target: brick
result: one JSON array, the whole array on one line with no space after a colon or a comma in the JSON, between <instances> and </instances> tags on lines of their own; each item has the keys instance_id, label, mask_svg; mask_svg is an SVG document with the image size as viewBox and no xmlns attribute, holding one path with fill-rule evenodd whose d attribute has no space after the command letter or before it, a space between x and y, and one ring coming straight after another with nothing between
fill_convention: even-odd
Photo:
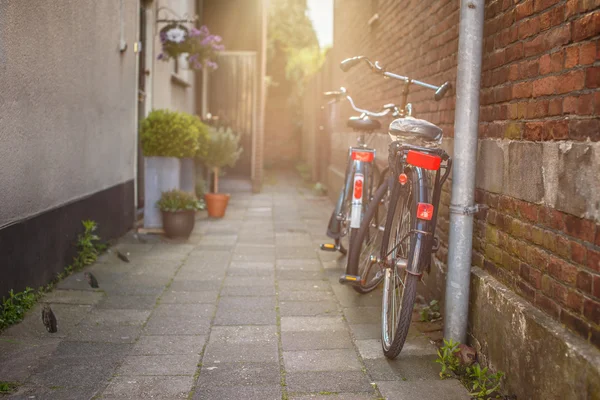
<instances>
[{"instance_id":1,"label":"brick","mask_svg":"<svg viewBox=\"0 0 600 400\"><path fill-rule=\"evenodd\" d=\"M513 64L509 66L508 80L513 81L514 81L518 80L520 76L519 65L515 64Z\"/></svg>"},{"instance_id":2,"label":"brick","mask_svg":"<svg viewBox=\"0 0 600 400\"><path fill-rule=\"evenodd\" d=\"M553 317L558 319L560 312L560 306L556 302L544 295L538 292L535 297L535 305Z\"/></svg>"},{"instance_id":3,"label":"brick","mask_svg":"<svg viewBox=\"0 0 600 400\"><path fill-rule=\"evenodd\" d=\"M523 135L523 139L531 141L538 141L542 140L542 130L544 123L542 122L529 122L525 124L525 129Z\"/></svg>"},{"instance_id":4,"label":"brick","mask_svg":"<svg viewBox=\"0 0 600 400\"><path fill-rule=\"evenodd\" d=\"M563 103L563 111L565 114L590 115L594 113L594 96L591 94L582 94L578 96L569 96L564 98Z\"/></svg>"},{"instance_id":5,"label":"brick","mask_svg":"<svg viewBox=\"0 0 600 400\"><path fill-rule=\"evenodd\" d=\"M516 280L516 292L527 300L533 303L535 298L535 289L530 286L526 283L520 280Z\"/></svg>"},{"instance_id":6,"label":"brick","mask_svg":"<svg viewBox=\"0 0 600 400\"><path fill-rule=\"evenodd\" d=\"M538 212L539 206L528 202L520 201L515 203L518 209L519 216L525 220L531 222L538 222Z\"/></svg>"},{"instance_id":7,"label":"brick","mask_svg":"<svg viewBox=\"0 0 600 400\"><path fill-rule=\"evenodd\" d=\"M528 103L527 111L526 115L528 119L536 119L545 117L548 113L549 106L549 102L546 100L540 100L536 99Z\"/></svg>"},{"instance_id":8,"label":"brick","mask_svg":"<svg viewBox=\"0 0 600 400\"><path fill-rule=\"evenodd\" d=\"M548 50L567 44L571 39L571 27L570 23L569 23L553 28L545 32L543 36L543 47Z\"/></svg>"},{"instance_id":9,"label":"brick","mask_svg":"<svg viewBox=\"0 0 600 400\"><path fill-rule=\"evenodd\" d=\"M559 2L561 0L535 0L534 7L534 11L537 12L544 10L551 7L555 4Z\"/></svg>"},{"instance_id":10,"label":"brick","mask_svg":"<svg viewBox=\"0 0 600 400\"><path fill-rule=\"evenodd\" d=\"M544 231L543 234L542 246L549 251L556 254L560 255L558 249L558 236L553 233L549 231ZM564 257L567 258L569 257Z\"/></svg>"},{"instance_id":11,"label":"brick","mask_svg":"<svg viewBox=\"0 0 600 400\"><path fill-rule=\"evenodd\" d=\"M600 272L600 251L598 251L591 249L587 249L587 259L588 267L593 270L597 272Z\"/></svg>"},{"instance_id":12,"label":"brick","mask_svg":"<svg viewBox=\"0 0 600 400\"><path fill-rule=\"evenodd\" d=\"M505 128L503 136L507 139L516 140L521 139L523 131L523 124L521 123L508 123Z\"/></svg>"},{"instance_id":13,"label":"brick","mask_svg":"<svg viewBox=\"0 0 600 400\"><path fill-rule=\"evenodd\" d=\"M520 23L517 28L518 30L518 37L520 40L525 39L532 36L536 34L540 31L540 18L530 18L532 19L525 20Z\"/></svg>"},{"instance_id":14,"label":"brick","mask_svg":"<svg viewBox=\"0 0 600 400\"><path fill-rule=\"evenodd\" d=\"M566 8L565 5L561 5L550 10L540 15L539 19L540 21L540 29L545 30L557 25L561 24L565 19L564 17Z\"/></svg>"},{"instance_id":15,"label":"brick","mask_svg":"<svg viewBox=\"0 0 600 400\"><path fill-rule=\"evenodd\" d=\"M549 103L548 116L554 116L562 114L562 99L554 98L556 99L551 99Z\"/></svg>"},{"instance_id":16,"label":"brick","mask_svg":"<svg viewBox=\"0 0 600 400\"><path fill-rule=\"evenodd\" d=\"M596 275L594 275L593 278L593 293L592 293L595 297L600 299L600 276Z\"/></svg>"},{"instance_id":17,"label":"brick","mask_svg":"<svg viewBox=\"0 0 600 400\"><path fill-rule=\"evenodd\" d=\"M582 245L581 244L574 241L570 241L571 251L571 260L577 263L582 265L586 264L586 257L587 249Z\"/></svg>"},{"instance_id":18,"label":"brick","mask_svg":"<svg viewBox=\"0 0 600 400\"><path fill-rule=\"evenodd\" d=\"M598 348L600 348L600 329L596 328L592 326L591 328L590 343Z\"/></svg>"},{"instance_id":19,"label":"brick","mask_svg":"<svg viewBox=\"0 0 600 400\"><path fill-rule=\"evenodd\" d=\"M590 68L586 68L586 72L585 85L588 89L600 87L600 67L588 67Z\"/></svg>"},{"instance_id":20,"label":"brick","mask_svg":"<svg viewBox=\"0 0 600 400\"><path fill-rule=\"evenodd\" d=\"M598 324L600 323L600 302L590 299L585 299L583 307L583 313L586 318L595 323Z\"/></svg>"},{"instance_id":21,"label":"brick","mask_svg":"<svg viewBox=\"0 0 600 400\"><path fill-rule=\"evenodd\" d=\"M579 314L581 314L584 302L584 300L583 296L579 293L575 291L570 291L567 295L566 302L566 306L571 310L578 313Z\"/></svg>"},{"instance_id":22,"label":"brick","mask_svg":"<svg viewBox=\"0 0 600 400\"><path fill-rule=\"evenodd\" d=\"M578 12L578 4L579 0L567 0L565 14L565 18L567 18L567 19Z\"/></svg>"},{"instance_id":23,"label":"brick","mask_svg":"<svg viewBox=\"0 0 600 400\"><path fill-rule=\"evenodd\" d=\"M592 294L592 286L593 282L592 275L585 271L579 271L577 275L576 283L576 287L582 291L589 294Z\"/></svg>"},{"instance_id":24,"label":"brick","mask_svg":"<svg viewBox=\"0 0 600 400\"><path fill-rule=\"evenodd\" d=\"M489 225L486 226L485 237L486 241L495 245L499 245L498 231L497 229Z\"/></svg>"},{"instance_id":25,"label":"brick","mask_svg":"<svg viewBox=\"0 0 600 400\"><path fill-rule=\"evenodd\" d=\"M544 235L545 231L541 228L534 225L531 229L531 239L534 244L538 245L542 245L544 239Z\"/></svg>"},{"instance_id":26,"label":"brick","mask_svg":"<svg viewBox=\"0 0 600 400\"><path fill-rule=\"evenodd\" d=\"M566 93L583 89L586 85L586 73L582 70L574 70L561 75L558 80L558 84L556 88L556 93Z\"/></svg>"},{"instance_id":27,"label":"brick","mask_svg":"<svg viewBox=\"0 0 600 400\"><path fill-rule=\"evenodd\" d=\"M564 57L564 51L560 50L550 54L546 54L540 57L539 64L539 71L542 76L548 74L561 71L563 68L565 55Z\"/></svg>"},{"instance_id":28,"label":"brick","mask_svg":"<svg viewBox=\"0 0 600 400\"><path fill-rule=\"evenodd\" d=\"M575 237L588 242L593 242L595 233L595 224L591 221L586 219L580 218L574 216L569 214L565 214L565 232L571 236Z\"/></svg>"},{"instance_id":29,"label":"brick","mask_svg":"<svg viewBox=\"0 0 600 400\"><path fill-rule=\"evenodd\" d=\"M600 225L596 225L596 230L595 239L594 241L595 245L600 246Z\"/></svg>"},{"instance_id":30,"label":"brick","mask_svg":"<svg viewBox=\"0 0 600 400\"><path fill-rule=\"evenodd\" d=\"M533 87L531 82L521 82L516 84L512 86L512 97L516 99L521 98L527 98L531 97Z\"/></svg>"},{"instance_id":31,"label":"brick","mask_svg":"<svg viewBox=\"0 0 600 400\"><path fill-rule=\"evenodd\" d=\"M556 209L549 207L541 207L539 211L539 217L541 222L546 226L553 229L561 231L565 229L564 214Z\"/></svg>"},{"instance_id":32,"label":"brick","mask_svg":"<svg viewBox=\"0 0 600 400\"><path fill-rule=\"evenodd\" d=\"M586 65L594 63L597 59L597 41L593 41L581 44L578 49L579 51L579 61L581 65Z\"/></svg>"},{"instance_id":33,"label":"brick","mask_svg":"<svg viewBox=\"0 0 600 400\"><path fill-rule=\"evenodd\" d=\"M556 242L556 253L560 256L566 259L570 260L572 257L571 252L571 248L570 243L571 243L567 237L551 233L551 234Z\"/></svg>"},{"instance_id":34,"label":"brick","mask_svg":"<svg viewBox=\"0 0 600 400\"><path fill-rule=\"evenodd\" d=\"M526 254L521 255L525 258L529 265L543 272L548 269L548 260L549 258L547 253L541 249L533 246L529 246L526 251ZM521 250L518 251L521 252Z\"/></svg>"},{"instance_id":35,"label":"brick","mask_svg":"<svg viewBox=\"0 0 600 400\"><path fill-rule=\"evenodd\" d=\"M563 323L568 328L577 333L587 340L590 332L590 328L589 324L584 321L580 318L568 312L561 312L560 319L561 323Z\"/></svg>"},{"instance_id":36,"label":"brick","mask_svg":"<svg viewBox=\"0 0 600 400\"><path fill-rule=\"evenodd\" d=\"M523 58L524 54L524 48L523 43L519 42L515 43L513 43L513 44L506 48L506 63L512 62L520 59Z\"/></svg>"},{"instance_id":37,"label":"brick","mask_svg":"<svg viewBox=\"0 0 600 400\"><path fill-rule=\"evenodd\" d=\"M549 262L548 267L548 271L550 275L558 280L571 285L575 285L578 270L575 266L560 259L555 257L552 257Z\"/></svg>"},{"instance_id":38,"label":"brick","mask_svg":"<svg viewBox=\"0 0 600 400\"><path fill-rule=\"evenodd\" d=\"M589 138L590 140L595 142L600 140L600 121L594 118L593 119L573 120L569 120L569 137L574 140L583 141L587 140Z\"/></svg>"},{"instance_id":39,"label":"brick","mask_svg":"<svg viewBox=\"0 0 600 400\"><path fill-rule=\"evenodd\" d=\"M529 277L528 281L533 287L537 289L541 289L542 274L539 270L532 268L531 268L529 272Z\"/></svg>"},{"instance_id":40,"label":"brick","mask_svg":"<svg viewBox=\"0 0 600 400\"><path fill-rule=\"evenodd\" d=\"M600 11L595 11L597 12L590 13L574 21L573 22L573 41L581 41L588 38L600 34Z\"/></svg>"},{"instance_id":41,"label":"brick","mask_svg":"<svg viewBox=\"0 0 600 400\"><path fill-rule=\"evenodd\" d=\"M525 1L520 3L515 7L515 11L516 11L515 17L517 21L527 17L533 14L534 10L534 1L532 0L527 0Z\"/></svg>"},{"instance_id":42,"label":"brick","mask_svg":"<svg viewBox=\"0 0 600 400\"><path fill-rule=\"evenodd\" d=\"M519 260L516 259L506 252L502 252L502 261L501 265L508 271L510 271L516 274L520 273L519 272L519 268L520 264Z\"/></svg>"},{"instance_id":43,"label":"brick","mask_svg":"<svg viewBox=\"0 0 600 400\"><path fill-rule=\"evenodd\" d=\"M519 68L519 78L524 79L535 77L539 74L539 60L535 59L531 60L524 61L518 64Z\"/></svg>"},{"instance_id":44,"label":"brick","mask_svg":"<svg viewBox=\"0 0 600 400\"><path fill-rule=\"evenodd\" d=\"M565 69L570 69L578 65L579 63L579 51L578 46L570 46L565 49L565 66L564 64Z\"/></svg>"},{"instance_id":45,"label":"brick","mask_svg":"<svg viewBox=\"0 0 600 400\"><path fill-rule=\"evenodd\" d=\"M542 139L545 140L564 140L569 138L569 126L568 121L560 120L555 120L551 121L548 121L544 123Z\"/></svg>"},{"instance_id":46,"label":"brick","mask_svg":"<svg viewBox=\"0 0 600 400\"><path fill-rule=\"evenodd\" d=\"M483 268L483 264L484 258L482 254L476 251L473 251L472 254L472 264L480 268Z\"/></svg>"},{"instance_id":47,"label":"brick","mask_svg":"<svg viewBox=\"0 0 600 400\"><path fill-rule=\"evenodd\" d=\"M538 79L533 82L533 89L532 93L534 97L542 96L547 95L554 94L558 83L556 76L549 76L544 78Z\"/></svg>"}]
</instances>

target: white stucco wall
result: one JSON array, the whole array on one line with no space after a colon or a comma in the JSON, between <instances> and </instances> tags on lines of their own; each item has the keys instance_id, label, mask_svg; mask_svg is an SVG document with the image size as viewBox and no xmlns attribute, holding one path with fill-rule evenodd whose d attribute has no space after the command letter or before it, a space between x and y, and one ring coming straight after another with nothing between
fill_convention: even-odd
<instances>
[{"instance_id":1,"label":"white stucco wall","mask_svg":"<svg viewBox=\"0 0 600 400\"><path fill-rule=\"evenodd\" d=\"M137 36L138 2L134 0L0 0L0 227L37 214L134 178L134 157L136 141L136 55L132 48ZM127 49L123 54L119 52L120 23L122 18Z\"/></svg>"}]
</instances>

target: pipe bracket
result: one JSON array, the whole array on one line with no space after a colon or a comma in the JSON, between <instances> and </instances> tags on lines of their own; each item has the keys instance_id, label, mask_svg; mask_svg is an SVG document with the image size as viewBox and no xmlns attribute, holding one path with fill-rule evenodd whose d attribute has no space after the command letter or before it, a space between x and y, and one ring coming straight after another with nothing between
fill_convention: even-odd
<instances>
[{"instance_id":1,"label":"pipe bracket","mask_svg":"<svg viewBox=\"0 0 600 400\"><path fill-rule=\"evenodd\" d=\"M450 213L466 215L473 215L482 210L488 209L490 207L485 204L475 204L472 206L468 206L450 205L449 210L450 208Z\"/></svg>"}]
</instances>

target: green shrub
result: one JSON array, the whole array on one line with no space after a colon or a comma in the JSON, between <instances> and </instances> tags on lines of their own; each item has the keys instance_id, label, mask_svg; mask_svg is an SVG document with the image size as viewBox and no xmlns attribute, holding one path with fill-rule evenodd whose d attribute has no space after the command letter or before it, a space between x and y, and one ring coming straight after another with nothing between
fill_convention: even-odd
<instances>
[{"instance_id":1,"label":"green shrub","mask_svg":"<svg viewBox=\"0 0 600 400\"><path fill-rule=\"evenodd\" d=\"M170 190L172 191L163 192L161 198L157 203L157 207L162 211L173 212L187 210L194 210L194 211L203 209L203 205L193 194L179 190Z\"/></svg>"},{"instance_id":2,"label":"green shrub","mask_svg":"<svg viewBox=\"0 0 600 400\"><path fill-rule=\"evenodd\" d=\"M207 155L209 148L211 139L209 127L201 121L201 119L197 116L189 116L193 118L192 119L191 124L198 129L198 149L195 155L196 157L201 158L205 157Z\"/></svg>"},{"instance_id":3,"label":"green shrub","mask_svg":"<svg viewBox=\"0 0 600 400\"><path fill-rule=\"evenodd\" d=\"M141 123L140 130L140 134L143 153L146 156L155 156L185 158L196 156L201 146L199 141L200 133L200 120L196 121L197 117L188 114L166 110L153 110Z\"/></svg>"},{"instance_id":4,"label":"green shrub","mask_svg":"<svg viewBox=\"0 0 600 400\"><path fill-rule=\"evenodd\" d=\"M16 293L11 289L8 298L2 298L2 304L0 304L0 330L19 322L23 319L25 312L29 310L36 302L36 295L32 288L27 287L25 291Z\"/></svg>"}]
</instances>

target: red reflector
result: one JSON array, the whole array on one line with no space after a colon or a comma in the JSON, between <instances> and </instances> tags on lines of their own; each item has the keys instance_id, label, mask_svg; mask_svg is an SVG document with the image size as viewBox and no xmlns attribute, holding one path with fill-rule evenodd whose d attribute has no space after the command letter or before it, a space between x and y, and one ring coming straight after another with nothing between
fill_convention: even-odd
<instances>
[{"instance_id":1,"label":"red reflector","mask_svg":"<svg viewBox=\"0 0 600 400\"><path fill-rule=\"evenodd\" d=\"M399 175L398 180L401 185L405 185L407 183L408 179L407 175L403 173Z\"/></svg>"},{"instance_id":2,"label":"red reflector","mask_svg":"<svg viewBox=\"0 0 600 400\"><path fill-rule=\"evenodd\" d=\"M441 162L441 157L418 152L410 150L407 155L407 163L411 165L419 167L430 170L439 170Z\"/></svg>"},{"instance_id":3,"label":"red reflector","mask_svg":"<svg viewBox=\"0 0 600 400\"><path fill-rule=\"evenodd\" d=\"M363 182L364 178L363 175L357 174L355 176L354 184L354 188L353 195L355 199L360 199L362 198L363 188Z\"/></svg>"},{"instance_id":4,"label":"red reflector","mask_svg":"<svg viewBox=\"0 0 600 400\"><path fill-rule=\"evenodd\" d=\"M433 216L434 208L432 204L424 203L418 203L417 212L417 217L420 219L427 220L431 220Z\"/></svg>"},{"instance_id":5,"label":"red reflector","mask_svg":"<svg viewBox=\"0 0 600 400\"><path fill-rule=\"evenodd\" d=\"M352 159L356 161L368 162L372 162L374 159L374 152L369 152L353 151L352 154Z\"/></svg>"}]
</instances>

